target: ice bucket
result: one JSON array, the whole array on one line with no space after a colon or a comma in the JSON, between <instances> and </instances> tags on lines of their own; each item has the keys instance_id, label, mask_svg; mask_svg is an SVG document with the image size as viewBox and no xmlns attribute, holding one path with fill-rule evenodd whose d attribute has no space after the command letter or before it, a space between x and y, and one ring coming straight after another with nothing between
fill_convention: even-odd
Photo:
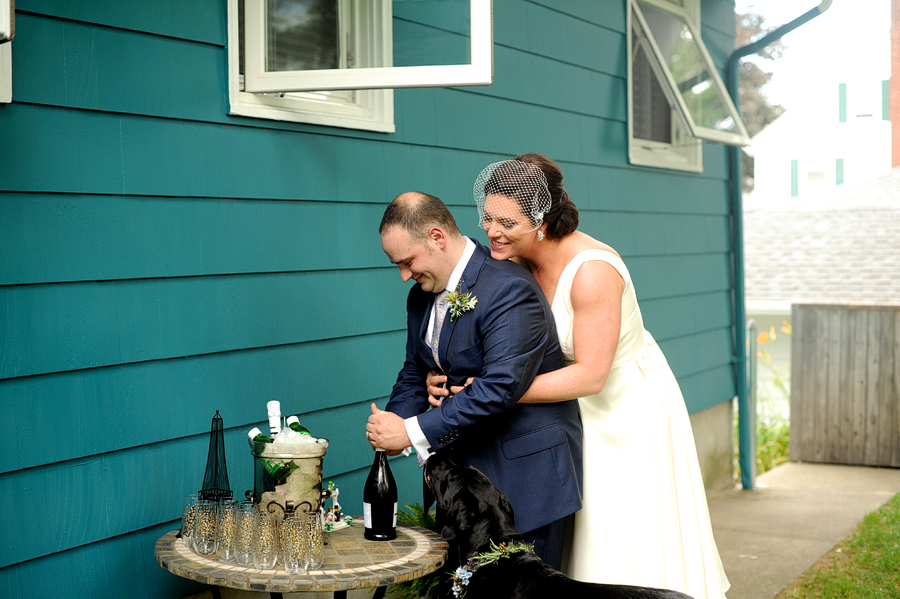
<instances>
[{"instance_id":1,"label":"ice bucket","mask_svg":"<svg viewBox=\"0 0 900 599\"><path fill-rule=\"evenodd\" d=\"M254 497L264 509L282 516L290 501L294 510L310 512L320 508L322 497L322 485L323 459L329 442L324 439L319 439L314 443L282 444L249 441L254 461Z\"/></svg>"}]
</instances>

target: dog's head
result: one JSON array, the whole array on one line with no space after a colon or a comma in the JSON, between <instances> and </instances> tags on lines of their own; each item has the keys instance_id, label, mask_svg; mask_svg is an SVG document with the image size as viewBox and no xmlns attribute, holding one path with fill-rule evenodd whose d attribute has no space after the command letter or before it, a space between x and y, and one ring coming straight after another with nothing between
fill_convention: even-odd
<instances>
[{"instance_id":1,"label":"dog's head","mask_svg":"<svg viewBox=\"0 0 900 599\"><path fill-rule=\"evenodd\" d=\"M436 503L436 522L438 531L447 542L456 547L459 563L464 563L470 554L475 553L487 547L491 540L497 543L522 538L514 526L514 512L510 503L485 474L471 466L461 467L447 457L436 454L428 459L424 467L425 487Z\"/></svg>"}]
</instances>

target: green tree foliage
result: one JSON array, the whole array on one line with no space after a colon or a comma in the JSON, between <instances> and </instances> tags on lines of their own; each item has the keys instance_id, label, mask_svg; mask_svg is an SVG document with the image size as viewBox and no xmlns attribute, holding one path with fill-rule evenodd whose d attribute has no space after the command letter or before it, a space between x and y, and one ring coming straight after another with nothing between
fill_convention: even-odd
<instances>
[{"instance_id":1,"label":"green tree foliage","mask_svg":"<svg viewBox=\"0 0 900 599\"><path fill-rule=\"evenodd\" d=\"M785 47L780 39L764 48L758 53L742 60L739 66L739 86L740 108L743 122L751 138L762 130L784 112L785 108L781 105L770 103L763 89L771 80L773 73L764 70L765 61L771 61L781 57ZM760 38L774 29L765 25L765 17L752 11L744 13L736 13L736 32L735 47L740 48ZM743 161L744 191L753 190L753 158L743 152Z\"/></svg>"}]
</instances>

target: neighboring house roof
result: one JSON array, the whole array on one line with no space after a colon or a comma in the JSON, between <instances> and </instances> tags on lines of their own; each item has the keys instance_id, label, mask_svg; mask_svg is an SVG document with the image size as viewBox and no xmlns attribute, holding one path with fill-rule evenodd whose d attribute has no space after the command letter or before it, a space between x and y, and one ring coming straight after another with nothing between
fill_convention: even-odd
<instances>
[{"instance_id":1,"label":"neighboring house roof","mask_svg":"<svg viewBox=\"0 0 900 599\"><path fill-rule=\"evenodd\" d=\"M817 199L797 198L768 203L751 203L744 211L745 265L745 290L748 303L802 301L833 302L900 302L900 167L888 174L847 188L840 188Z\"/></svg>"}]
</instances>

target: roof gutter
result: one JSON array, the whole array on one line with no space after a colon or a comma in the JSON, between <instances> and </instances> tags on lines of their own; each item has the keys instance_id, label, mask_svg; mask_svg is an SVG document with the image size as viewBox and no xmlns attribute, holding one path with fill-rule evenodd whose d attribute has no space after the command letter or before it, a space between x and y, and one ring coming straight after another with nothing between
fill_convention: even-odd
<instances>
[{"instance_id":1,"label":"roof gutter","mask_svg":"<svg viewBox=\"0 0 900 599\"><path fill-rule=\"evenodd\" d=\"M742 189L742 166L741 147L729 146L730 187L732 218L732 268L733 282L734 354L735 380L738 397L738 418L739 458L742 488L749 490L755 489L755 464L756 460L755 439L755 406L751 411L748 386L745 292L744 285L744 255ZM740 102L738 84L738 66L742 58L757 52L829 9L833 0L823 0L819 5L754 42L737 49L729 56L726 66L726 82L729 94L740 112Z\"/></svg>"}]
</instances>

